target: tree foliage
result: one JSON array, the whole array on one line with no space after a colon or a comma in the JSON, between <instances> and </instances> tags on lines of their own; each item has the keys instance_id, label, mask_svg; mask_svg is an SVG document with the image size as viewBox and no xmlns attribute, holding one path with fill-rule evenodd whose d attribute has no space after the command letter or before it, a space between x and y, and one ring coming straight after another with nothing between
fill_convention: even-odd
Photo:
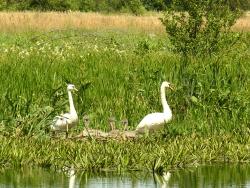
<instances>
[{"instance_id":1,"label":"tree foliage","mask_svg":"<svg viewBox=\"0 0 250 188\"><path fill-rule=\"evenodd\" d=\"M173 1L174 0L115 0L0 0L0 10L30 10L53 11L64 11L68 10L87 11L92 11L113 12L131 12L137 14L141 14L144 10L155 11L163 11L169 8ZM230 0L231 7L236 7L240 6L241 8L245 10L250 8L250 0Z\"/></svg>"},{"instance_id":2,"label":"tree foliage","mask_svg":"<svg viewBox=\"0 0 250 188\"><path fill-rule=\"evenodd\" d=\"M218 51L233 42L236 36L236 35L231 33L230 30L231 26L235 23L236 19L240 16L240 12L237 7L232 7L230 1L226 0L206 0L202 1L198 0L174 0L172 4L172 8L167 11L166 12L165 16L162 20L162 22L165 26L170 39L176 51L182 53L185 57L186 55L199 56L206 56Z\"/></svg>"}]
</instances>

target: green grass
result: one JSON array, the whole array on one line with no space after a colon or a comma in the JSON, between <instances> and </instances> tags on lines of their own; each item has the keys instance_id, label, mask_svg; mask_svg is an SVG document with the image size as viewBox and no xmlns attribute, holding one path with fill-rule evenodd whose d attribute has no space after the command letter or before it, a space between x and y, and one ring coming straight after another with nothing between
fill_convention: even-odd
<instances>
[{"instance_id":1,"label":"green grass","mask_svg":"<svg viewBox=\"0 0 250 188\"><path fill-rule=\"evenodd\" d=\"M3 164L12 165L36 164L42 166L44 161L45 166L53 164L60 167L69 163L73 163L85 169L113 168L140 169L146 164L146 168L150 169L159 159L161 166L184 164L217 160L222 162L222 154L217 154L221 135L230 135L226 140L224 154L232 161L249 161L249 150L244 147L249 145L250 123L250 84L249 80L250 68L249 34L245 34L243 38L233 47L228 51L203 59L193 58L188 61L183 59L169 50L170 46L166 36L158 36L134 33L114 31L105 31L95 32L79 30L70 30L45 33L0 34L0 77L2 81L0 89L1 104L0 109L0 130L2 147L0 157ZM121 143L112 141L105 143L106 151L102 143L92 142L53 141L49 139L48 128L54 116L66 111L68 107L66 88L66 83L74 83L79 90L73 97L80 121L73 134L83 129L82 116L87 113L91 118L91 127L108 130L108 120L109 116L115 116L118 121L127 117L129 121L129 129L133 130L145 114L162 110L159 87L163 80L169 81L175 85L175 91L167 91L167 98L173 111L174 118L172 122L166 126L163 135L167 135L168 140L158 137L136 142ZM202 143L211 148L201 156L197 156ZM197 152L193 158L189 147L198 147L193 152ZM200 135L194 144L192 137L194 133ZM238 152L237 148L243 152L235 156L233 152ZM15 153L11 146L18 146ZM53 149L59 147L59 154ZM17 164L8 160L14 158ZM95 157L99 149L102 153ZM30 162L37 157L39 161ZM63 158L68 156L67 151L72 158ZM119 161L126 161L119 166ZM215 139L214 143L210 143L211 139ZM11 149L3 150L4 146ZM56 153L50 153L51 149Z\"/></svg>"},{"instance_id":2,"label":"green grass","mask_svg":"<svg viewBox=\"0 0 250 188\"><path fill-rule=\"evenodd\" d=\"M59 140L47 139L43 139L40 137L22 137L9 139L5 137L1 137L0 158L2 168L29 166L37 166L55 169L74 166L77 169L88 171L113 170L115 171L134 170L140 170L160 172L173 168L183 168L189 166L196 166L200 164L220 162L233 163L238 162L243 163L250 162L250 156L249 147L250 141L249 137L243 137L240 142L237 135L218 135L211 137L206 137L195 134L187 136L174 136L160 135L153 137L140 138L135 141L123 141L119 142L114 140L102 141L91 140L85 141L80 140L76 141L63 139Z\"/></svg>"}]
</instances>

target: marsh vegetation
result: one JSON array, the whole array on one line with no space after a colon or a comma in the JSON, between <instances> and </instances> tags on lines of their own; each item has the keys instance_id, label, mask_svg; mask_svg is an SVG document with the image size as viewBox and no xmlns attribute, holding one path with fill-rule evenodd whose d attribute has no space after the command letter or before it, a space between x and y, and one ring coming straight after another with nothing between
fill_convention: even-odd
<instances>
[{"instance_id":1,"label":"marsh vegetation","mask_svg":"<svg viewBox=\"0 0 250 188\"><path fill-rule=\"evenodd\" d=\"M250 101L249 32L242 33L239 40L231 47L210 56L184 58L171 50L171 44L166 34L156 31L147 25L145 30L134 31L120 27L96 29L91 27L74 29L67 27L51 30L48 23L50 33L45 26L40 30L22 29L10 32L3 29L0 35L0 78L2 82L0 90L1 101L0 112L0 159L2 168L32 165L54 168L60 168L73 165L79 169L96 171L105 169L116 170L144 170L161 171L174 167L182 167L204 163L217 162L250 162L250 156ZM158 134L144 137L131 141L118 141L114 140L100 141L94 139L84 140L66 140L62 138L54 139L50 137L49 128L54 116L68 110L66 83L74 83L79 92L74 97L74 102L80 121L76 128L71 131L71 136L78 134L84 129L82 117L87 114L90 118L89 127L109 131L109 118L114 116L117 120L116 125L118 129L123 129L121 120L128 119L128 129L133 130L145 114L156 111L162 111L159 87L163 80L169 81L175 85L175 91L167 92L167 97L174 116L172 121ZM25 12L23 17L19 15L20 20L26 16Z\"/></svg>"}]
</instances>

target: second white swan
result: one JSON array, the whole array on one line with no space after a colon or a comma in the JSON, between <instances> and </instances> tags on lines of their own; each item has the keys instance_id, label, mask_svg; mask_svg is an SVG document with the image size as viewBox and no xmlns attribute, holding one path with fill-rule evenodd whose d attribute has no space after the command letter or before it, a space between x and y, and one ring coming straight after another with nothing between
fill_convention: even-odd
<instances>
[{"instance_id":1,"label":"second white swan","mask_svg":"<svg viewBox=\"0 0 250 188\"><path fill-rule=\"evenodd\" d=\"M68 130L76 125L78 121L78 118L77 113L74 106L73 99L71 91L76 90L77 92L77 90L73 84L68 84L67 88L69 100L70 110L70 112L68 113L63 114L54 118L53 123L51 126L52 131L66 131L66 138L68 134Z\"/></svg>"},{"instance_id":2,"label":"second white swan","mask_svg":"<svg viewBox=\"0 0 250 188\"><path fill-rule=\"evenodd\" d=\"M164 125L165 123L169 122L172 118L172 112L167 102L165 94L165 88L169 88L172 89L170 82L164 81L161 86L161 100L163 107L163 113L158 112L156 113L152 113L145 116L138 125L136 129L137 134L138 133L142 133L151 132L161 129Z\"/></svg>"}]
</instances>

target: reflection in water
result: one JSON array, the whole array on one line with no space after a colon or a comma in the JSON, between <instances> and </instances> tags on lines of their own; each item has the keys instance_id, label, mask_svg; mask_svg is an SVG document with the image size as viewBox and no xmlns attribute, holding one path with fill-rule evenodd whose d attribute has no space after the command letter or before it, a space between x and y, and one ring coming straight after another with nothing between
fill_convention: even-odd
<instances>
[{"instance_id":1,"label":"reflection in water","mask_svg":"<svg viewBox=\"0 0 250 188\"><path fill-rule=\"evenodd\" d=\"M168 186L167 187L170 177L171 177L171 173L169 172L163 172L163 174L161 175L159 175L155 173L154 176L157 182L160 186L162 188L167 188Z\"/></svg>"},{"instance_id":2,"label":"reflection in water","mask_svg":"<svg viewBox=\"0 0 250 188\"><path fill-rule=\"evenodd\" d=\"M194 188L207 187L250 187L250 165L243 164L241 165L229 165L207 166L195 167L183 170L172 170L171 175L167 172L161 176L158 174L150 174L139 172L132 172L119 174L108 172L102 172L97 174L91 173L85 173L76 172L72 167L69 171L69 173L59 172L39 168L29 169L7 170L0 173L0 187L4 187L9 188L13 187L28 188L48 188L52 187L73 188L85 187L96 188L108 187L131 188L150 187L159 188L168 187L175 188L190 187Z\"/></svg>"},{"instance_id":3,"label":"reflection in water","mask_svg":"<svg viewBox=\"0 0 250 188\"><path fill-rule=\"evenodd\" d=\"M76 173L74 169L75 168L71 168L69 172L69 188L75 188L75 182L76 174L74 173Z\"/></svg>"}]
</instances>

